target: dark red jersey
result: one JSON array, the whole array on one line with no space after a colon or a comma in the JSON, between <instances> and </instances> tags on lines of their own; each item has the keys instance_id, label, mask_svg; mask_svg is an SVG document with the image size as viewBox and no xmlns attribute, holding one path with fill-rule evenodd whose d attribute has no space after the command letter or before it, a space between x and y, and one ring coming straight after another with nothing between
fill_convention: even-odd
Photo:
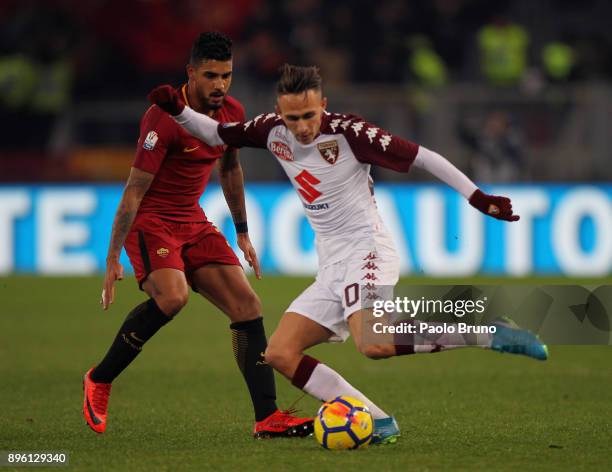
<instances>
[{"instance_id":1,"label":"dark red jersey","mask_svg":"<svg viewBox=\"0 0 612 472\"><path fill-rule=\"evenodd\" d=\"M137 151L133 166L143 171L155 174L155 178L145 195L139 208L138 214L154 214L159 217L181 222L205 221L205 215L199 204L199 200L208 182L214 164L227 150L227 146L209 146L202 141L190 135L165 112L154 104L147 110L141 121ZM221 123L245 121L244 107L234 97L226 96L223 107L216 111L213 118ZM185 84L179 89L184 101L188 103Z\"/></svg>"}]
</instances>

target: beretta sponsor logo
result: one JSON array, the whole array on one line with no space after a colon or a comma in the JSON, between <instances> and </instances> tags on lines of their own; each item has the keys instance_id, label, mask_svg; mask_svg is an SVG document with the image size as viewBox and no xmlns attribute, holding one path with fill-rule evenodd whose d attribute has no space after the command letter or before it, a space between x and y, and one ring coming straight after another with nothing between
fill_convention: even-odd
<instances>
[{"instance_id":1,"label":"beretta sponsor logo","mask_svg":"<svg viewBox=\"0 0 612 472\"><path fill-rule=\"evenodd\" d=\"M292 152L288 145L282 142L278 141L272 141L270 144L270 149L272 153L273 153L280 159L288 161L293 161L294 159Z\"/></svg>"}]
</instances>

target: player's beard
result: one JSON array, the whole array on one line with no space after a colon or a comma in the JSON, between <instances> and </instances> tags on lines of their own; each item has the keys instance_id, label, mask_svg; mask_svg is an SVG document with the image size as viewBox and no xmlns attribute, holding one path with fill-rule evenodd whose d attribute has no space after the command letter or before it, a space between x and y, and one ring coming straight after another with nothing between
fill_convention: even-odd
<instances>
[{"instance_id":1,"label":"player's beard","mask_svg":"<svg viewBox=\"0 0 612 472\"><path fill-rule=\"evenodd\" d=\"M225 94L215 95L214 93L205 98L205 102L208 108L214 110L220 109L223 105L224 104Z\"/></svg>"}]
</instances>

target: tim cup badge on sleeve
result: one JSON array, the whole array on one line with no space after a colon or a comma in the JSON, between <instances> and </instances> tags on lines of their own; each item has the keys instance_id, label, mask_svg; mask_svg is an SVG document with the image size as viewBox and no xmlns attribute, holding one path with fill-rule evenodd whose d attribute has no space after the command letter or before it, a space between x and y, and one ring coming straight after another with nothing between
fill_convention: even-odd
<instances>
[{"instance_id":1,"label":"tim cup badge on sleeve","mask_svg":"<svg viewBox=\"0 0 612 472\"><path fill-rule=\"evenodd\" d=\"M147 150L153 150L158 140L158 134L154 131L150 131L147 135L145 139L143 144L143 148Z\"/></svg>"}]
</instances>

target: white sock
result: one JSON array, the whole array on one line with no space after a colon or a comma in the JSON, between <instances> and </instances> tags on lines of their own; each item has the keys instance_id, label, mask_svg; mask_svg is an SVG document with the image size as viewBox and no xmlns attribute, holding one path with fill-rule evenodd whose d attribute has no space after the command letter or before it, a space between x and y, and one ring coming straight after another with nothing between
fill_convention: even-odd
<instances>
[{"instance_id":1,"label":"white sock","mask_svg":"<svg viewBox=\"0 0 612 472\"><path fill-rule=\"evenodd\" d=\"M303 390L314 397L322 401L327 401L335 398L338 396L345 395L359 400L366 404L370 411L374 419L386 418L390 416L382 410L358 390L351 385L341 376L331 368L319 362L312 372L310 377L304 386Z\"/></svg>"}]
</instances>

